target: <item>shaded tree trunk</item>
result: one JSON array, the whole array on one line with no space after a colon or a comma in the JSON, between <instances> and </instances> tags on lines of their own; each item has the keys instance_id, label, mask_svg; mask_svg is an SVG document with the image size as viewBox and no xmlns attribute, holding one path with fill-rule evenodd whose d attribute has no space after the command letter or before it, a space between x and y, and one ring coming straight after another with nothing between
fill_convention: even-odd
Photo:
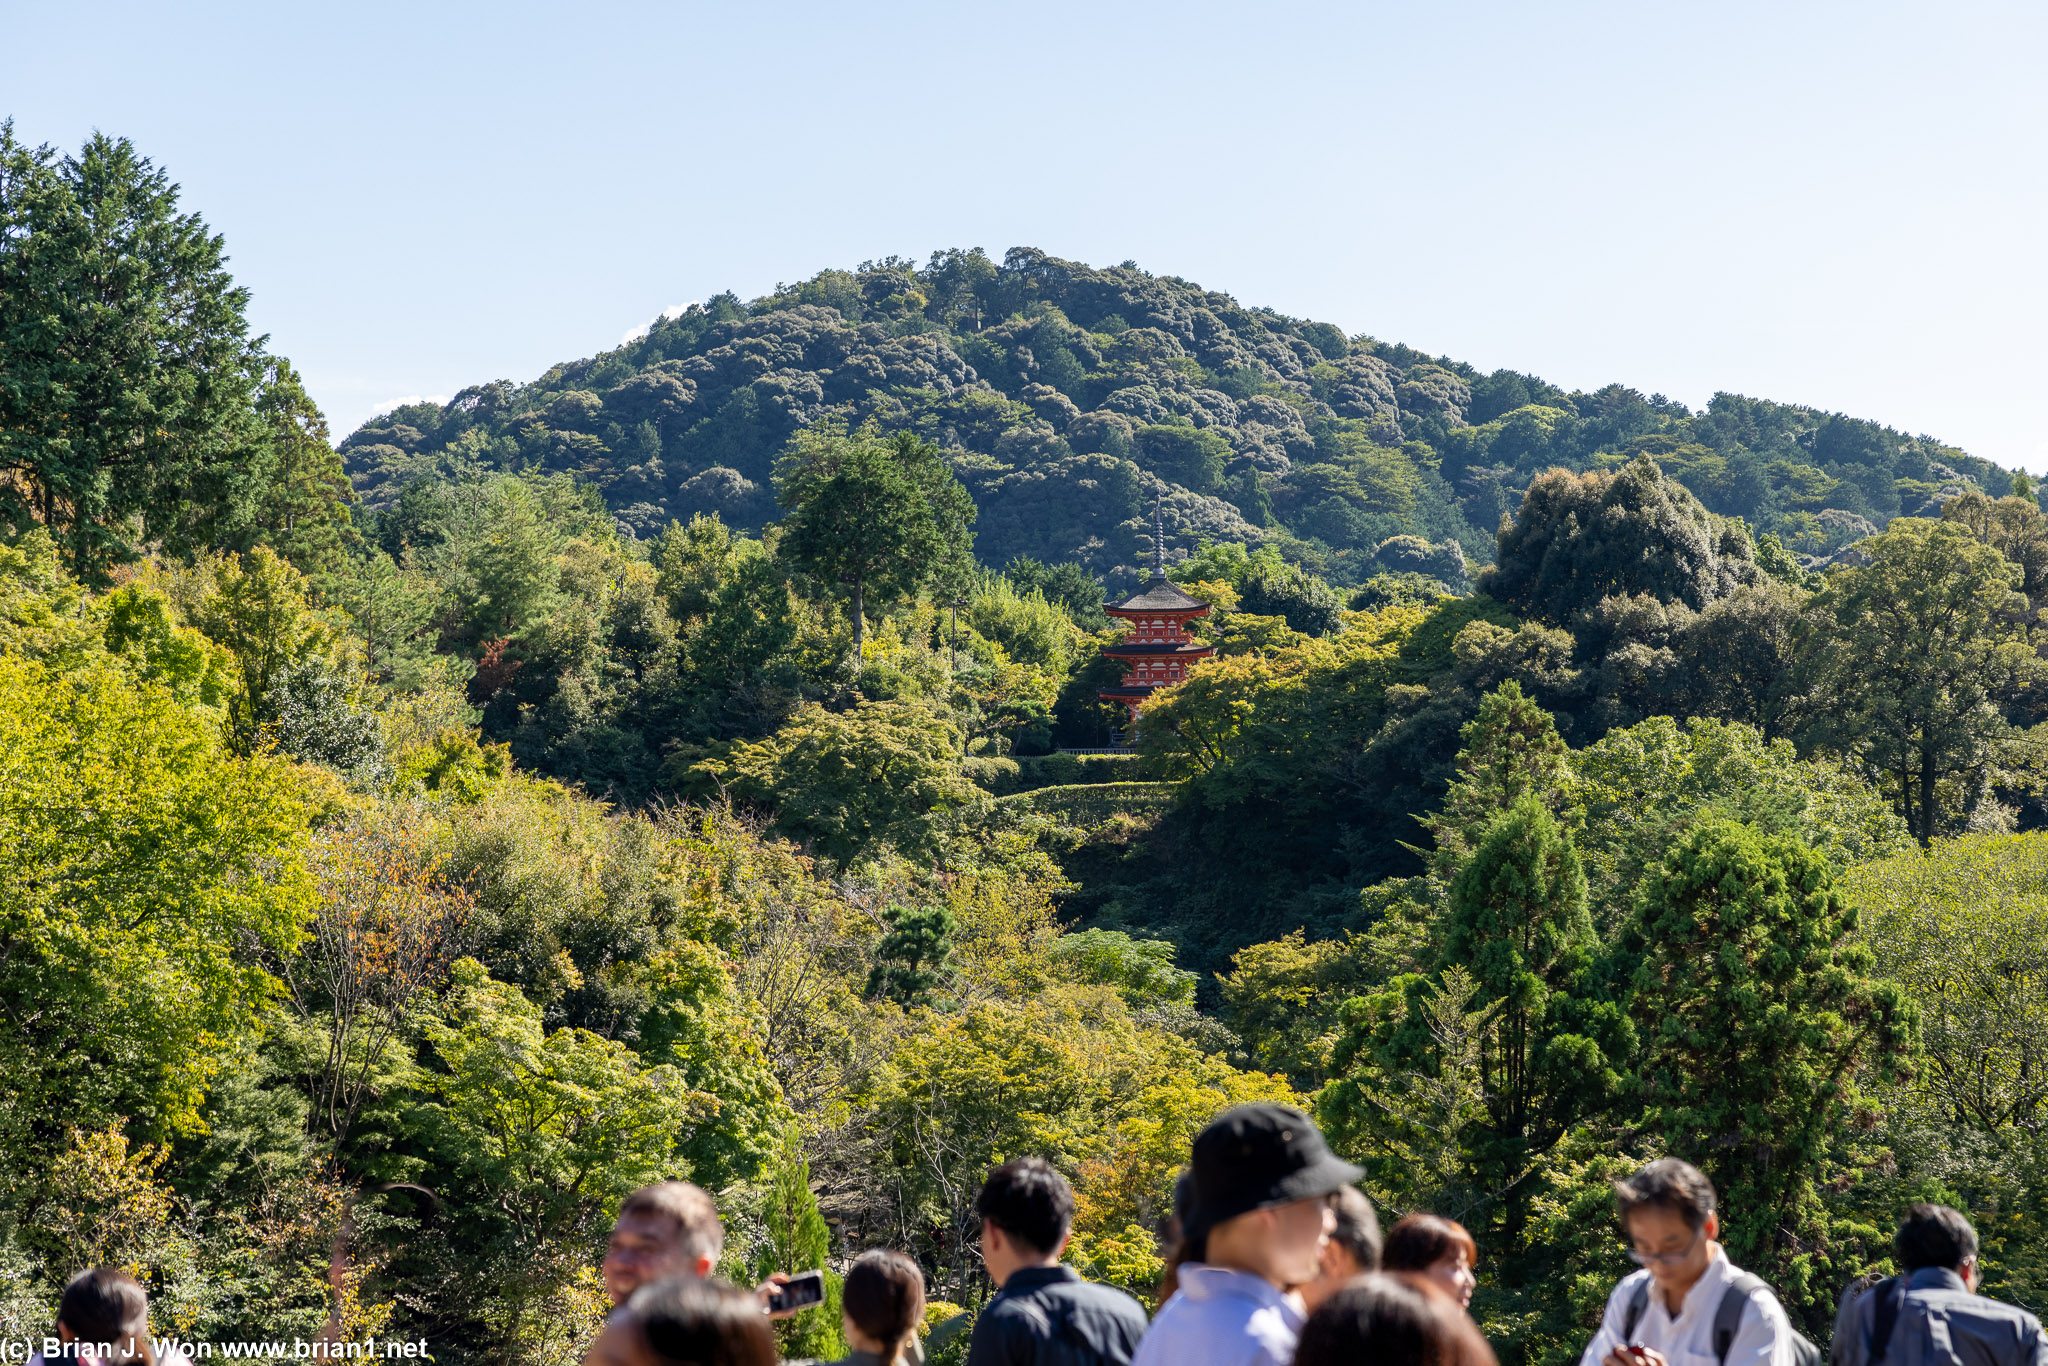
<instances>
[{"instance_id":1,"label":"shaded tree trunk","mask_svg":"<svg viewBox=\"0 0 2048 1366\"><path fill-rule=\"evenodd\" d=\"M863 605L863 581L858 578L852 581L852 603L853 651L855 666L857 670L861 667L862 651L864 636Z\"/></svg>"},{"instance_id":2,"label":"shaded tree trunk","mask_svg":"<svg viewBox=\"0 0 2048 1366\"><path fill-rule=\"evenodd\" d=\"M1920 797L1920 826L1917 832L1919 841L1923 848L1930 846L1935 833L1934 824L1935 796L1937 770L1935 748L1924 737L1921 748Z\"/></svg>"}]
</instances>

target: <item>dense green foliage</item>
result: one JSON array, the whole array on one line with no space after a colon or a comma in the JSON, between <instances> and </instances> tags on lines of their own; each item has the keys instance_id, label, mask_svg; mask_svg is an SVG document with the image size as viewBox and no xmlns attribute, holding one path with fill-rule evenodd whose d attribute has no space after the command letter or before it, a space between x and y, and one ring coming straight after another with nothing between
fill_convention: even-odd
<instances>
[{"instance_id":1,"label":"dense green foliage","mask_svg":"<svg viewBox=\"0 0 2048 1366\"><path fill-rule=\"evenodd\" d=\"M2048 521L2024 486L1929 439L1724 394L1700 415L1617 387L1578 395L1257 309L1129 265L1098 271L1023 250L832 270L748 306L723 295L601 358L395 413L344 442L353 486L290 365L250 344L220 247L127 144L99 138L68 162L0 137L0 1053L17 1101L0 1124L0 1328L41 1333L53 1285L88 1261L123 1260L150 1280L162 1326L190 1336L427 1335L445 1361L574 1361L606 1309L595 1269L607 1221L635 1182L688 1175L720 1193L735 1276L903 1247L948 1301L980 1301L971 1196L989 1163L1039 1152L1076 1182L1076 1265L1144 1293L1162 1270L1153 1235L1194 1132L1224 1105L1257 1098L1315 1105L1389 1215L1427 1206L1464 1219L1481 1243L1479 1316L1511 1363L1574 1360L1623 1261L1607 1218L1611 1178L1664 1151L1698 1160L1723 1187L1730 1243L1819 1332L1844 1278L1885 1261L1886 1226L1907 1199L1939 1195L1980 1220L1992 1285L2039 1308L2048 1292L2044 966ZM1146 702L1137 753L1095 754L1120 718L1104 599L1141 575L1158 498L1172 577L1213 609L1194 628L1215 654ZM782 1331L790 1352L837 1351L831 1303Z\"/></svg>"},{"instance_id":2,"label":"dense green foliage","mask_svg":"<svg viewBox=\"0 0 2048 1366\"><path fill-rule=\"evenodd\" d=\"M897 258L829 271L746 304L724 293L604 355L557 366L531 384L491 383L467 389L446 405L399 408L342 443L357 487L378 514L401 505L406 488L480 469L573 473L595 485L624 524L643 539L701 512L752 532L772 517L774 467L791 435L825 419L913 432L939 445L980 508L979 545L984 562L1078 560L1112 587L1133 583L1149 558L1151 495L1160 491L1175 540L1266 541L1341 587L1383 572L1416 572L1461 589L1467 560L1491 561L1493 529L1546 469L1599 470L1648 454L1696 495L1698 536L1662 573L1698 574L1716 554L1710 514L1740 518L1799 555L1826 557L1899 515L1926 515L1958 491L2008 492L2009 475L1949 447L1846 417L1722 394L1702 413L1616 385L1571 395L1512 370L1494 373L1269 310L1129 264L1099 270L1020 246L996 262L979 250L938 252L923 266Z\"/></svg>"},{"instance_id":3,"label":"dense green foliage","mask_svg":"<svg viewBox=\"0 0 2048 1366\"><path fill-rule=\"evenodd\" d=\"M0 399L0 522L18 533L39 524L59 542L75 574L102 583L109 566L132 559L137 540L177 551L282 540L313 555L329 549L338 502L339 469L321 423L288 364L265 357L243 318L248 296L226 272L223 244L196 215L177 212L177 187L127 142L95 134L74 158L18 143L10 122L0 123L0 340L7 357Z\"/></svg>"}]
</instances>

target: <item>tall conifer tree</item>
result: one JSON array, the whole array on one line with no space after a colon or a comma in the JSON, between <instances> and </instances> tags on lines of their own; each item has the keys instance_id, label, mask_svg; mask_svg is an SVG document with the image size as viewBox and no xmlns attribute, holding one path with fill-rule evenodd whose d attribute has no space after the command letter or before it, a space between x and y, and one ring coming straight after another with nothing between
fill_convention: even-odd
<instances>
[{"instance_id":1,"label":"tall conifer tree","mask_svg":"<svg viewBox=\"0 0 2048 1366\"><path fill-rule=\"evenodd\" d=\"M271 476L271 460L253 404L263 360L244 318L249 293L231 282L223 245L196 214L178 213L178 188L127 141L94 134L74 158L16 142L10 123L0 124L0 472L0 520L19 531L42 524L62 546L72 572L89 583L104 582L110 566L134 558L136 543L153 541L176 553L226 541L249 521Z\"/></svg>"}]
</instances>

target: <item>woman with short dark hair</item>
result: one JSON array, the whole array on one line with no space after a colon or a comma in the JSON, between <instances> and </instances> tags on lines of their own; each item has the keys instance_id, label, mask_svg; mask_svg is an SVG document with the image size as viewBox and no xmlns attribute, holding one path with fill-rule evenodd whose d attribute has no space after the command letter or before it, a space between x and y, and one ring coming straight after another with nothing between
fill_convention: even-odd
<instances>
[{"instance_id":1,"label":"woman with short dark hair","mask_svg":"<svg viewBox=\"0 0 2048 1366\"><path fill-rule=\"evenodd\" d=\"M1458 1222L1427 1213L1405 1215L1388 1231L1381 1249L1381 1269L1418 1274L1439 1284L1462 1307L1468 1307L1476 1284L1476 1245L1469 1232Z\"/></svg>"},{"instance_id":2,"label":"woman with short dark hair","mask_svg":"<svg viewBox=\"0 0 2048 1366\"><path fill-rule=\"evenodd\" d=\"M71 1356L90 1356L101 1366L190 1366L185 1352L175 1348L159 1357L150 1334L147 1295L140 1283L126 1271L114 1266L103 1266L79 1272L66 1285L57 1311L57 1334ZM40 1352L30 1359L30 1366L43 1366Z\"/></svg>"}]
</instances>

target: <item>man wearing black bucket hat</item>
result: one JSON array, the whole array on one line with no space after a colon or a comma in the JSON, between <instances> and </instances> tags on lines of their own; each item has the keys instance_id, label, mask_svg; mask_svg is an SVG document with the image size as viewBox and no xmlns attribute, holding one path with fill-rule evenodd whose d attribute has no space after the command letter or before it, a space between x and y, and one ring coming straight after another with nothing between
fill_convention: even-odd
<instances>
[{"instance_id":1,"label":"man wearing black bucket hat","mask_svg":"<svg viewBox=\"0 0 2048 1366\"><path fill-rule=\"evenodd\" d=\"M1332 1155L1315 1125L1299 1109L1256 1103L1226 1110L1194 1139L1190 1167L1192 1199L1187 1215L1183 1244L1201 1248L1200 1256L1178 1267L1178 1289L1161 1309L1139 1347L1132 1366L1288 1366L1305 1316L1301 1301L1289 1291L1317 1276L1322 1248L1334 1223L1328 1197L1360 1179L1362 1171Z\"/></svg>"}]
</instances>

